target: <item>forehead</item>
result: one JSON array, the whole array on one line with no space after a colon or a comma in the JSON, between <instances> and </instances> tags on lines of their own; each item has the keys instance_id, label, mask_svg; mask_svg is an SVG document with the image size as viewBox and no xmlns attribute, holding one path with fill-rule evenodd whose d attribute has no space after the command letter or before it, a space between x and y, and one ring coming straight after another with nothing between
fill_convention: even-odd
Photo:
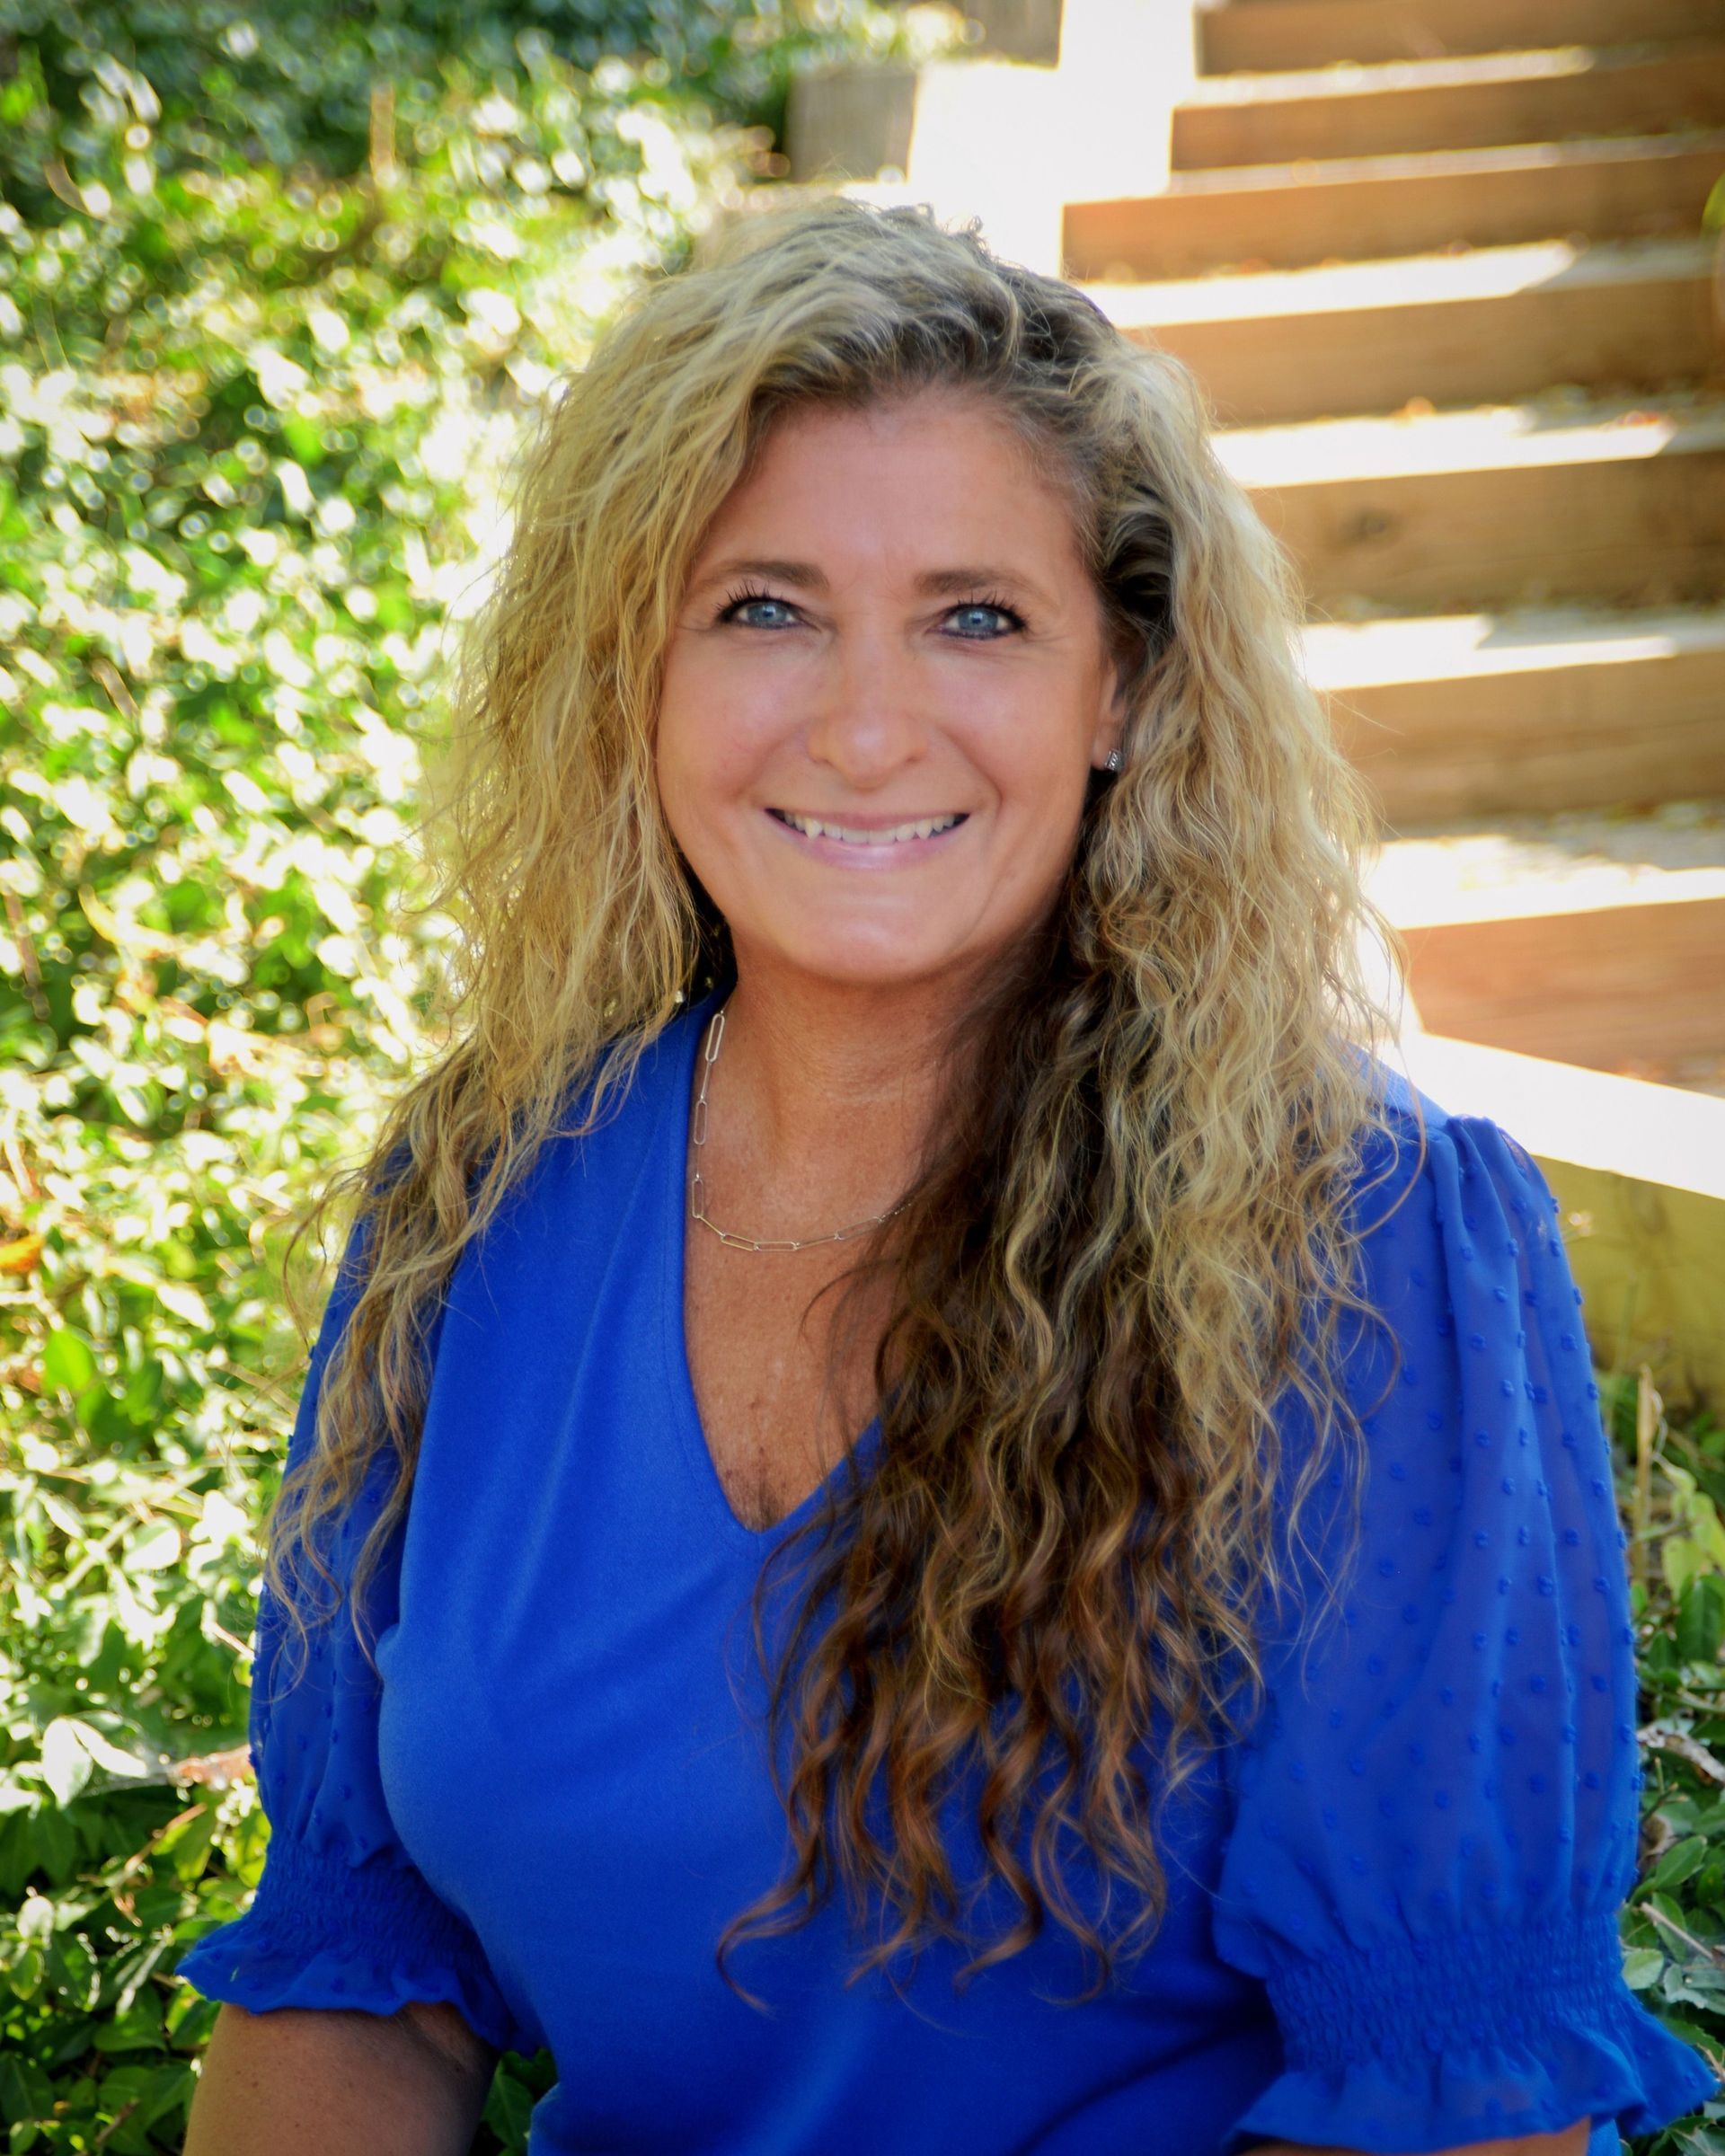
<instances>
[{"instance_id":1,"label":"forehead","mask_svg":"<svg viewBox=\"0 0 1725 2156\"><path fill-rule=\"evenodd\" d=\"M809 401L792 406L771 420L746 469L710 523L701 551L703 564L732 542L780 537L787 526L835 543L908 527L936 553L993 559L1003 551L1082 561L1075 489L1057 453L1028 438L997 402L980 393L938 386L856 407Z\"/></svg>"}]
</instances>

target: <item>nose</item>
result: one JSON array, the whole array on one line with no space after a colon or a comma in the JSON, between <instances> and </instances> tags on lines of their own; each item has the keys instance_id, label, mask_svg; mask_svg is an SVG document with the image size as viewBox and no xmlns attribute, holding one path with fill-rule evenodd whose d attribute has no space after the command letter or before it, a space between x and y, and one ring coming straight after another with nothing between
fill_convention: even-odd
<instances>
[{"instance_id":1,"label":"nose","mask_svg":"<svg viewBox=\"0 0 1725 2156\"><path fill-rule=\"evenodd\" d=\"M806 747L813 761L828 765L845 783L860 790L876 789L927 753L929 729L920 699L913 659L890 634L870 635L857 632L836 641L830 666L825 670L817 707L806 734ZM926 698L927 684L921 685L920 697Z\"/></svg>"}]
</instances>

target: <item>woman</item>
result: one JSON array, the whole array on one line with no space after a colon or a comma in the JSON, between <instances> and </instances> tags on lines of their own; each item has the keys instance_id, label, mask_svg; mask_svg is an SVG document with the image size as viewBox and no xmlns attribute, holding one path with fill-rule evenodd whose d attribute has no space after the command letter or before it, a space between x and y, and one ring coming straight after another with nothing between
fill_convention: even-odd
<instances>
[{"instance_id":1,"label":"woman","mask_svg":"<svg viewBox=\"0 0 1725 2156\"><path fill-rule=\"evenodd\" d=\"M513 544L470 657L446 807L469 950L466 1026L387 1119L313 1356L272 1540L254 1676L253 1750L273 1837L253 1908L194 1948L181 1973L220 1999L190 2152L464 2150L499 2048L551 2046L561 2081L534 2115L533 2151L1190 2152L1266 2146L1597 2152L1699 2105L1715 2079L1622 1984L1615 1916L1636 1866L1634 1678L1620 1533L1577 1295L1539 1170L1494 1123L1446 1114L1384 1070L1358 960L1364 801L1296 669L1284 561L1213 455L1190 376L1127 342L1082 296L913 212L833 202L768 221L641 297L550 414L525 473Z\"/></svg>"}]
</instances>

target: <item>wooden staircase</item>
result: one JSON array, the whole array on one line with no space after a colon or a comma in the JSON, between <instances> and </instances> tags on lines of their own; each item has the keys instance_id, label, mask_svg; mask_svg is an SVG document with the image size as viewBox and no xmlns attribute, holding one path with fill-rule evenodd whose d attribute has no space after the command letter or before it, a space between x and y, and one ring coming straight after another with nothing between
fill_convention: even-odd
<instances>
[{"instance_id":1,"label":"wooden staircase","mask_svg":"<svg viewBox=\"0 0 1725 2156\"><path fill-rule=\"evenodd\" d=\"M1702 206L1725 170L1725 0L1224 0L1199 16L1200 79L1173 115L1172 179L1154 194L1066 205L1063 266L1131 336L1185 359L1211 399L1220 453L1295 559L1309 600L1306 669L1380 798L1387 835L1374 888L1409 942L1419 1021L1434 1033L1725 1095L1725 347Z\"/></svg>"}]
</instances>

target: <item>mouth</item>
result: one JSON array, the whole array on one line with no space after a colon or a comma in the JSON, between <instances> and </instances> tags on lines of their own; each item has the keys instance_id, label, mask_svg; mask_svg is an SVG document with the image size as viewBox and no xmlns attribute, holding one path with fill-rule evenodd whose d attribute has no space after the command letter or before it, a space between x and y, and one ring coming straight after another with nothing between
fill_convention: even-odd
<instances>
[{"instance_id":1,"label":"mouth","mask_svg":"<svg viewBox=\"0 0 1725 2156\"><path fill-rule=\"evenodd\" d=\"M968 817L968 812L953 812L916 818L907 818L890 824L862 825L801 815L784 809L769 808L766 813L783 825L810 839L823 839L850 845L877 847L887 844L898 844L936 837L960 826Z\"/></svg>"}]
</instances>

